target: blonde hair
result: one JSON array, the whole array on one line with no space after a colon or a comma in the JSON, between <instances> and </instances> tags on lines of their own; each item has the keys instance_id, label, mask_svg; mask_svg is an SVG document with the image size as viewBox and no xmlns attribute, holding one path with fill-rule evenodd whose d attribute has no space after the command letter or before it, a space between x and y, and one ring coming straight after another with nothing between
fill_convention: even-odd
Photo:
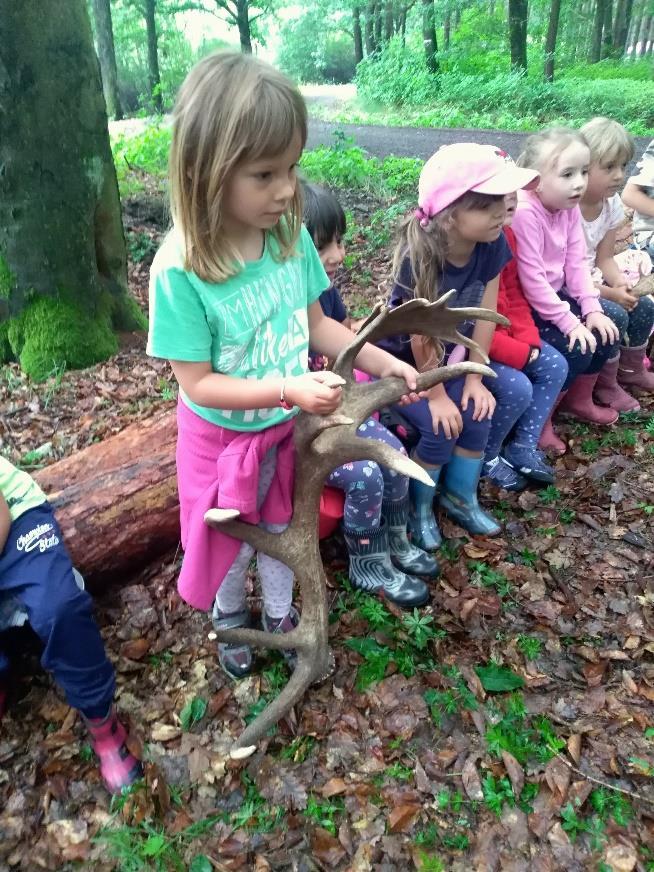
<instances>
[{"instance_id":1,"label":"blonde hair","mask_svg":"<svg viewBox=\"0 0 654 872\"><path fill-rule=\"evenodd\" d=\"M304 148L307 135L307 114L304 100L295 85L279 71L252 56L230 51L214 53L200 61L187 76L179 92L173 115L173 130L169 166L170 197L173 220L183 237L185 268L206 281L219 283L238 273L243 266L243 260L234 245L223 232L225 187L235 169L244 163L277 156L284 152L298 133ZM302 214L301 187L297 183L294 196L281 220L270 232L278 244L280 260L293 256L301 228Z\"/></svg>"},{"instance_id":2,"label":"blonde hair","mask_svg":"<svg viewBox=\"0 0 654 872\"><path fill-rule=\"evenodd\" d=\"M531 135L526 139L523 150L516 162L517 166L536 169L542 172L551 169L562 152L566 150L573 142L588 147L588 143L581 132L568 127L553 127Z\"/></svg>"},{"instance_id":3,"label":"blonde hair","mask_svg":"<svg viewBox=\"0 0 654 872\"><path fill-rule=\"evenodd\" d=\"M442 293L441 285L448 249L448 225L458 210L482 209L503 197L468 191L448 206L443 209L424 226L419 217L413 214L406 217L400 227L394 253L392 270L394 283L405 289L413 292L415 298L420 298L434 303ZM436 366L443 361L443 348L441 343L433 337L423 336L422 340L428 355L428 366ZM402 273L408 259L411 285L405 285L402 280Z\"/></svg>"},{"instance_id":4,"label":"blonde hair","mask_svg":"<svg viewBox=\"0 0 654 872\"><path fill-rule=\"evenodd\" d=\"M595 117L584 125L580 129L591 151L591 163L606 164L616 161L627 163L633 159L635 151L635 144L633 138L621 124L611 119L604 117Z\"/></svg>"}]
</instances>

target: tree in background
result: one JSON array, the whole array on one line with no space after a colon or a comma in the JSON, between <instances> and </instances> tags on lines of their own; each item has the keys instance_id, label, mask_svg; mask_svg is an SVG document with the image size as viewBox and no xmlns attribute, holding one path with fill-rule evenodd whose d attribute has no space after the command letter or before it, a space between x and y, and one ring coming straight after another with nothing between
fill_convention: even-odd
<instances>
[{"instance_id":1,"label":"tree in background","mask_svg":"<svg viewBox=\"0 0 654 872\"><path fill-rule=\"evenodd\" d=\"M112 328L131 329L145 324L127 290L126 255L116 177L109 144L106 110L85 0L5 0L0 18L0 59L3 111L0 115L0 293L0 359L17 358L25 371L39 379L65 367L84 367L114 354L118 344Z\"/></svg>"},{"instance_id":2,"label":"tree in background","mask_svg":"<svg viewBox=\"0 0 654 872\"><path fill-rule=\"evenodd\" d=\"M554 76L555 52L559 25L559 21L561 5L561 0L551 0L549 20L545 48L544 77L546 81L553 81Z\"/></svg>"},{"instance_id":3,"label":"tree in background","mask_svg":"<svg viewBox=\"0 0 654 872\"><path fill-rule=\"evenodd\" d=\"M423 17L422 24L423 39L426 63L429 71L434 74L439 73L438 48L436 30L434 0L422 0L422 13Z\"/></svg>"},{"instance_id":4,"label":"tree in background","mask_svg":"<svg viewBox=\"0 0 654 872\"><path fill-rule=\"evenodd\" d=\"M528 13L528 0L508 0L508 15L511 67L516 70L527 72L527 35Z\"/></svg>"},{"instance_id":5,"label":"tree in background","mask_svg":"<svg viewBox=\"0 0 654 872\"><path fill-rule=\"evenodd\" d=\"M110 0L93 0L93 11L97 38L98 50L104 95L108 114L119 121L123 116L119 92L112 21L111 15Z\"/></svg>"}]
</instances>

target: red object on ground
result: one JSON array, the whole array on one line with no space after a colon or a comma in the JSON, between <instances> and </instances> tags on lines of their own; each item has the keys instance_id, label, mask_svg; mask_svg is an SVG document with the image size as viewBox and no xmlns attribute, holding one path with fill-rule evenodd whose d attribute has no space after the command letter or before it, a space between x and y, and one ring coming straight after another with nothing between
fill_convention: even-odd
<instances>
[{"instance_id":1,"label":"red object on ground","mask_svg":"<svg viewBox=\"0 0 654 872\"><path fill-rule=\"evenodd\" d=\"M320 501L319 514L319 539L326 538L334 532L343 516L344 498L343 492L335 488L327 486L323 488Z\"/></svg>"}]
</instances>

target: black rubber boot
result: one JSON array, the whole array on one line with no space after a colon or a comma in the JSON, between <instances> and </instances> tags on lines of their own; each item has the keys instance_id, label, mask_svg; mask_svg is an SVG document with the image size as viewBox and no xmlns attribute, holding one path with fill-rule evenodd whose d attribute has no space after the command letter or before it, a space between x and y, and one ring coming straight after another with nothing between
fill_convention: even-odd
<instances>
[{"instance_id":1,"label":"black rubber boot","mask_svg":"<svg viewBox=\"0 0 654 872\"><path fill-rule=\"evenodd\" d=\"M407 533L407 526L409 514L409 501L408 496L401 500L395 501L384 501L382 505L382 516L386 521L388 531L389 551L393 564L406 574L436 578L439 573L439 564L433 556L415 545L409 539Z\"/></svg>"},{"instance_id":2,"label":"black rubber boot","mask_svg":"<svg viewBox=\"0 0 654 872\"><path fill-rule=\"evenodd\" d=\"M426 604L429 599L429 591L427 585L421 580L405 574L393 565L390 555L387 528L383 518L380 527L361 531L344 528L344 537L349 551L349 578L353 587L375 594L381 595L403 608L412 609Z\"/></svg>"}]
</instances>

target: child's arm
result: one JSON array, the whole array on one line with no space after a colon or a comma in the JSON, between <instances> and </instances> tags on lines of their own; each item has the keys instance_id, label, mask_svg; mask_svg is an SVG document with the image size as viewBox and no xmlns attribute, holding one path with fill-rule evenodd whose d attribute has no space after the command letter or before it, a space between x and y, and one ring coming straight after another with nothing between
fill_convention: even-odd
<instances>
[{"instance_id":1,"label":"child's arm","mask_svg":"<svg viewBox=\"0 0 654 872\"><path fill-rule=\"evenodd\" d=\"M311 347L331 360L336 358L341 350L352 342L352 333L343 325L330 318L325 317L318 301L309 306L309 330ZM387 352L367 342L355 359L355 367L376 377L397 376L405 380L410 391L415 391L417 374L416 370L408 364L397 359ZM412 395L410 399L416 400L418 395Z\"/></svg>"},{"instance_id":2,"label":"child's arm","mask_svg":"<svg viewBox=\"0 0 654 872\"><path fill-rule=\"evenodd\" d=\"M457 439L462 432L463 424L461 413L458 407L447 394L443 383L431 388L426 394L430 411L434 433L438 435L439 427L443 427L443 433L447 439ZM418 371L424 371L434 366L434 361L429 348L426 344L422 335L411 335L411 347Z\"/></svg>"},{"instance_id":3,"label":"child's arm","mask_svg":"<svg viewBox=\"0 0 654 872\"><path fill-rule=\"evenodd\" d=\"M622 201L624 205L647 217L654 217L654 199L649 196L642 187L632 182L628 181L622 193Z\"/></svg>"},{"instance_id":4,"label":"child's arm","mask_svg":"<svg viewBox=\"0 0 654 872\"><path fill-rule=\"evenodd\" d=\"M179 385L192 402L208 408L239 410L271 408L279 405L283 387L285 400L307 412L323 415L333 413L340 403L342 379L329 371L314 372L286 378L276 377L260 379L244 379L213 372L210 362L192 362L171 360L170 363Z\"/></svg>"},{"instance_id":5,"label":"child's arm","mask_svg":"<svg viewBox=\"0 0 654 872\"><path fill-rule=\"evenodd\" d=\"M9 533L12 521L8 505L2 494L0 492L0 555L4 549Z\"/></svg>"},{"instance_id":6,"label":"child's arm","mask_svg":"<svg viewBox=\"0 0 654 872\"><path fill-rule=\"evenodd\" d=\"M638 300L629 293L629 289L625 277L619 268L614 258L617 229L608 231L598 245L596 251L596 265L601 271L604 283L600 288L601 297L613 301L630 312L637 305Z\"/></svg>"},{"instance_id":7,"label":"child's arm","mask_svg":"<svg viewBox=\"0 0 654 872\"><path fill-rule=\"evenodd\" d=\"M466 412L469 400L473 402L474 406L473 420L479 421L492 416L496 405L494 397L482 382L482 376L477 374L467 374L465 381L461 404L461 410ZM495 329L495 323L486 321L477 320L471 337L487 355ZM499 284L499 275L486 284L480 307L497 311L497 300ZM471 350L469 354L469 361L479 363L485 363L484 357L477 351Z\"/></svg>"}]
</instances>

